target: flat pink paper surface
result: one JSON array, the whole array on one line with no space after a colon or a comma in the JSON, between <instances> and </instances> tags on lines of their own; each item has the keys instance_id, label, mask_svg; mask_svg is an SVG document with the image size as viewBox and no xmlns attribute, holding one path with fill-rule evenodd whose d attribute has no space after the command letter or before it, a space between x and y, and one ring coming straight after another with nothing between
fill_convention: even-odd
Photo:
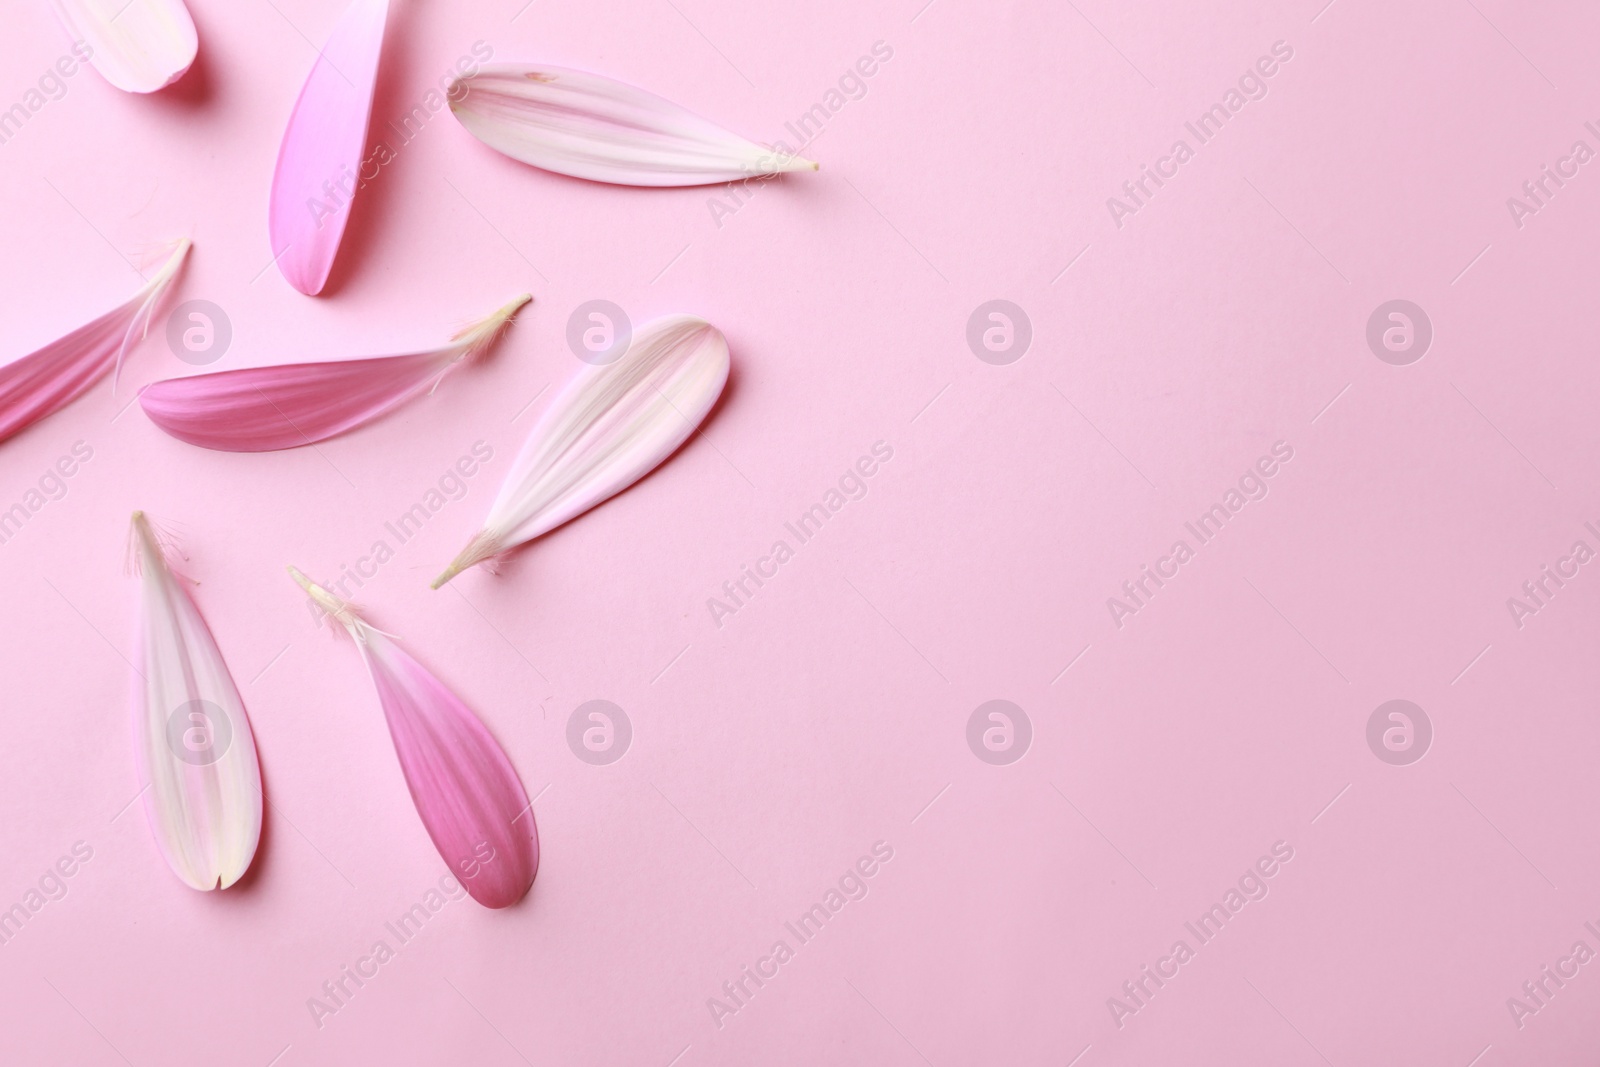
<instances>
[{"instance_id":1,"label":"flat pink paper surface","mask_svg":"<svg viewBox=\"0 0 1600 1067\"><path fill-rule=\"evenodd\" d=\"M70 46L44 3L15 4L0 40L0 110L23 104L0 149L7 357L31 351L130 296L147 253L182 235L197 245L170 305L206 300L232 330L211 368L418 350L526 289L536 297L492 357L390 419L312 448L253 456L201 451L163 436L129 403L140 384L197 370L164 312L122 377L2 446L0 505L27 513L0 546L0 666L7 684L0 761L0 924L1 1062L9 1064L1077 1064L1580 1064L1600 1049L1600 803L1595 638L1600 621L1600 385L1590 307L1600 215L1600 16L1575 2L1013 3L472 0L394 5L371 133L395 149L360 195L325 296L301 297L271 267L265 204L280 133L339 4L190 0L202 43L196 69L167 93L134 98L83 70L30 96ZM568 320L601 299L640 322L683 310L727 332L734 378L702 434L644 482L488 572L427 588L477 527L532 419L575 368ZM197 600L243 689L271 802L256 867L237 891L197 895L172 878L142 822L128 726L136 583L123 574L127 518L140 507L183 536ZM756 139L806 146L823 169L748 189L625 190L540 173L487 150L427 97L479 41L494 57L592 69L650 89ZM445 872L409 802L371 685L352 650L320 629L282 568L289 562L347 590L485 719L535 795L543 862L529 898L503 913L428 897ZM93 455L60 484L43 476L79 442Z\"/></svg>"}]
</instances>

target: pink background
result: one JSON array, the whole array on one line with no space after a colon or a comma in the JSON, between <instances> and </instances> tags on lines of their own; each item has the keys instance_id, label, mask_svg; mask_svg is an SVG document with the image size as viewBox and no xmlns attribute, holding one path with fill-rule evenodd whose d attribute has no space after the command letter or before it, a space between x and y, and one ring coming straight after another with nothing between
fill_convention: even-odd
<instances>
[{"instance_id":1,"label":"pink background","mask_svg":"<svg viewBox=\"0 0 1600 1067\"><path fill-rule=\"evenodd\" d=\"M8 691L0 766L0 909L17 901L79 840L94 856L0 953L0 1062L36 1064L1163 1064L1588 1063L1600 1048L1600 962L1587 965L1519 1028L1505 1002L1600 924L1600 725L1593 716L1600 575L1590 564L1519 629L1505 602L1600 522L1600 376L1585 295L1597 283L1600 174L1593 162L1519 229L1505 203L1600 120L1599 16L1576 3L1487 0L1106 3L759 4L689 0L396 0L375 107L375 137L481 39L497 56L591 69L644 85L754 138L776 140L879 40L894 53L809 150L823 170L764 187L719 226L705 190L634 191L557 178L498 157L440 114L362 194L327 295L300 297L269 266L265 199L280 131L338 5L307 0L193 0L200 65L166 94L128 97L84 71L0 150L8 356L27 352L132 294L143 254L186 234L197 246L176 298L214 301L235 331L219 367L422 349L525 288L537 298L492 359L389 420L312 449L248 456L204 452L168 439L126 404L143 382L190 372L154 330L114 396L109 384L3 446L2 508L81 439L94 457L1 551L0 658ZM316 629L283 564L332 580L481 439L495 458L358 592L362 603L483 715L535 794L544 865L527 901L501 914L453 902L320 1028L306 1005L445 872L408 800L369 681L351 649ZM567 316L590 299L615 300L639 322L674 310L702 314L728 333L735 378L702 437L634 490L532 546L498 577L474 571L437 594L426 583L475 530L532 417L525 406L579 365L564 343ZM138 506L183 533L200 602L246 696L272 805L252 877L235 892L195 894L165 869L135 806L127 701L136 584L122 572L127 514ZM879 440L894 459L736 615L715 626L706 603ZM1255 501L1119 629L1105 606L1279 440L1295 451ZM1294 850L1268 887L1120 1028L1107 1004L1279 840ZM1280 39L1294 57L1120 229L1105 206ZM45 2L14 4L0 44L0 108L17 101L68 47ZM1366 346L1368 315L1394 297L1425 308L1435 339L1420 362L1392 367ZM1435 733L1423 760L1392 767L1367 747L1367 717L1396 697L1421 705ZM567 716L593 698L625 708L635 736L619 762L587 765L566 744ZM1018 362L982 363L964 340L972 310L997 297L1024 308L1035 337ZM1024 708L1034 737L1019 762L990 766L967 746L968 716L991 698ZM880 840L894 855L809 945L784 930ZM783 937L795 955L720 1027L707 1002Z\"/></svg>"}]
</instances>

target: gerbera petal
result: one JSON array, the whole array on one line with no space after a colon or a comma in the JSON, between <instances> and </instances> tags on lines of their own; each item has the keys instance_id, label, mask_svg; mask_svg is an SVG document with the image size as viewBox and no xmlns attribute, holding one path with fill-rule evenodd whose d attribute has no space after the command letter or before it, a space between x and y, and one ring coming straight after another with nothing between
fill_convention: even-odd
<instances>
[{"instance_id":1,"label":"gerbera petal","mask_svg":"<svg viewBox=\"0 0 1600 1067\"><path fill-rule=\"evenodd\" d=\"M115 88L134 93L151 93L174 83L189 70L197 55L198 38L195 26L183 0L51 0L57 16L75 42L81 42L83 55Z\"/></svg>"}]
</instances>

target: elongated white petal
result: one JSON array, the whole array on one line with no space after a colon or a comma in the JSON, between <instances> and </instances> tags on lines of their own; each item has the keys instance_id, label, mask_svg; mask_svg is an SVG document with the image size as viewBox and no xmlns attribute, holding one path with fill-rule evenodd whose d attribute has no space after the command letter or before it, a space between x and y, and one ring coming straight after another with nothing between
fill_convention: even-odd
<instances>
[{"instance_id":1,"label":"elongated white petal","mask_svg":"<svg viewBox=\"0 0 1600 1067\"><path fill-rule=\"evenodd\" d=\"M457 333L447 345L430 351L360 359L287 364L223 371L152 383L139 392L140 407L166 433L194 445L226 451L262 451L291 448L323 440L374 421L438 384L454 365L469 361L488 348L531 297L525 293L481 321Z\"/></svg>"},{"instance_id":2,"label":"elongated white petal","mask_svg":"<svg viewBox=\"0 0 1600 1067\"><path fill-rule=\"evenodd\" d=\"M532 807L513 765L479 718L449 689L390 638L361 619L349 605L290 566L289 573L326 612L345 627L361 653L375 685L413 803L433 843L455 877L478 903L491 908L509 907L526 895L538 871L539 847Z\"/></svg>"},{"instance_id":3,"label":"elongated white petal","mask_svg":"<svg viewBox=\"0 0 1600 1067\"><path fill-rule=\"evenodd\" d=\"M433 584L436 589L463 570L543 534L627 488L670 456L699 426L719 397L729 373L729 354L724 334L700 318L680 314L654 321L637 330L625 355L610 365L584 367L534 425L493 504L483 528Z\"/></svg>"},{"instance_id":4,"label":"elongated white petal","mask_svg":"<svg viewBox=\"0 0 1600 1067\"><path fill-rule=\"evenodd\" d=\"M0 442L60 409L85 392L114 367L120 370L122 360L133 345L144 337L157 304L172 283L191 245L187 239L181 241L166 263L132 299L73 332L29 354L0 365Z\"/></svg>"},{"instance_id":5,"label":"elongated white petal","mask_svg":"<svg viewBox=\"0 0 1600 1067\"><path fill-rule=\"evenodd\" d=\"M495 64L453 82L447 95L453 113L465 128L489 146L517 160L550 171L601 182L639 186L689 186L733 181L780 172L818 169L814 162L751 142L656 95L615 80L585 72L549 66Z\"/></svg>"},{"instance_id":6,"label":"elongated white petal","mask_svg":"<svg viewBox=\"0 0 1600 1067\"><path fill-rule=\"evenodd\" d=\"M255 853L261 829L263 800L255 744L242 699L211 633L142 511L133 513L134 550L142 579L142 613L139 632L141 679L136 680L134 732L146 815L159 850L179 879L199 891L230 887L245 873Z\"/></svg>"},{"instance_id":7,"label":"elongated white petal","mask_svg":"<svg viewBox=\"0 0 1600 1067\"><path fill-rule=\"evenodd\" d=\"M183 0L51 0L58 17L75 42L81 42L79 50L112 85L127 92L146 93L157 91L178 80L191 68L198 51L197 31Z\"/></svg>"}]
</instances>

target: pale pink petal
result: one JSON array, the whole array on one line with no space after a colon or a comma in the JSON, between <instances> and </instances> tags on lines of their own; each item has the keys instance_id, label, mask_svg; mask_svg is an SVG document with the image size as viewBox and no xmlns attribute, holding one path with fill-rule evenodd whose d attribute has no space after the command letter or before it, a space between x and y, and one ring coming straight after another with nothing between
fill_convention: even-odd
<instances>
[{"instance_id":1,"label":"pale pink petal","mask_svg":"<svg viewBox=\"0 0 1600 1067\"><path fill-rule=\"evenodd\" d=\"M197 890L231 887L246 871L256 851L262 823L263 796L252 730L239 693L210 631L143 513L133 515L134 550L142 580L142 612L139 636L141 678L136 681L134 729L145 811L159 851L180 879Z\"/></svg>"},{"instance_id":2,"label":"pale pink petal","mask_svg":"<svg viewBox=\"0 0 1600 1067\"><path fill-rule=\"evenodd\" d=\"M152 383L139 392L139 401L147 416L169 435L192 444L223 451L265 451L291 448L323 440L375 420L435 386L448 369L486 349L531 296L525 294L459 334L446 347L413 354L230 370Z\"/></svg>"},{"instance_id":3,"label":"pale pink petal","mask_svg":"<svg viewBox=\"0 0 1600 1067\"><path fill-rule=\"evenodd\" d=\"M531 802L511 762L478 717L459 698L386 635L362 621L347 604L290 567L290 574L330 615L342 623L354 639L374 681L409 791L426 830L451 872L475 900L489 908L502 908L514 904L526 894L538 872L539 848Z\"/></svg>"},{"instance_id":4,"label":"pale pink petal","mask_svg":"<svg viewBox=\"0 0 1600 1067\"><path fill-rule=\"evenodd\" d=\"M198 46L197 31L183 0L52 0L53 8L82 58L87 59L113 87L133 93L151 93L174 83L188 71L196 58Z\"/></svg>"},{"instance_id":5,"label":"pale pink petal","mask_svg":"<svg viewBox=\"0 0 1600 1067\"><path fill-rule=\"evenodd\" d=\"M0 441L8 438L75 400L120 363L126 352L145 335L153 312L179 270L191 243L183 239L159 272L128 302L43 348L0 366Z\"/></svg>"},{"instance_id":6,"label":"pale pink petal","mask_svg":"<svg viewBox=\"0 0 1600 1067\"><path fill-rule=\"evenodd\" d=\"M614 364L584 367L536 422L495 499L483 528L432 585L437 589L463 570L538 537L626 489L673 454L708 415L725 385L730 365L725 336L707 321L679 314L654 321L636 330L627 351Z\"/></svg>"},{"instance_id":7,"label":"pale pink petal","mask_svg":"<svg viewBox=\"0 0 1600 1067\"><path fill-rule=\"evenodd\" d=\"M314 296L326 285L349 215L349 205L358 183L388 10L388 0L354 0L335 26L301 91L282 141L270 193L269 226L272 252L285 279L298 291Z\"/></svg>"},{"instance_id":8,"label":"pale pink petal","mask_svg":"<svg viewBox=\"0 0 1600 1067\"><path fill-rule=\"evenodd\" d=\"M746 140L658 96L613 79L560 67L498 64L452 82L448 96L453 114L468 131L491 147L519 161L554 172L606 183L640 186L689 186L732 181L780 172L818 169L814 162Z\"/></svg>"}]
</instances>

